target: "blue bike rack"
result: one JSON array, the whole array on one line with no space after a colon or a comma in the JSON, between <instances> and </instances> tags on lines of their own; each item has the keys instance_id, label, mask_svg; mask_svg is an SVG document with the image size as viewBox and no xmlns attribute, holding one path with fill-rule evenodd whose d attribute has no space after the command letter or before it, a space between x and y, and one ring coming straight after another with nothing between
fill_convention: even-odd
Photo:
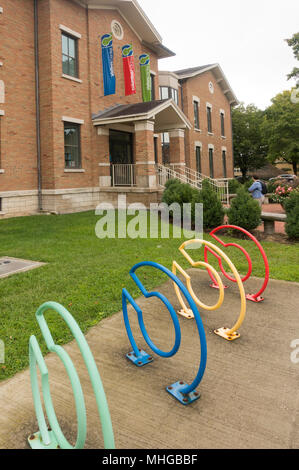
<instances>
[{"instance_id":1,"label":"blue bike rack","mask_svg":"<svg viewBox=\"0 0 299 470\"><path fill-rule=\"evenodd\" d=\"M179 349L181 342L181 331L179 321L175 310L167 298L162 294L158 292L148 292L138 277L136 271L142 267L149 266L159 270L166 274L179 287L187 301L194 315L199 334L201 349L201 355L199 368L196 376L193 382L189 385L183 381L178 381L166 388L167 392L174 396L182 405L187 405L200 398L200 394L196 389L203 377L205 371L207 358L207 350L206 337L202 321L196 305L184 284L169 270L163 266L154 262L147 261L136 264L130 271L130 275L145 297L145 298L158 297L164 304L167 308L171 316L175 331L175 343L173 348L168 353L161 350L153 343L148 334L144 324L142 310L134 300L127 290L123 288L122 295L122 302L124 321L129 340L134 350L125 356L139 368L153 361L153 357L144 351L139 349L133 336L128 316L127 301L130 303L137 313L139 325L144 338L146 342L153 352L162 357L166 358L174 356Z\"/></svg>"}]
</instances>

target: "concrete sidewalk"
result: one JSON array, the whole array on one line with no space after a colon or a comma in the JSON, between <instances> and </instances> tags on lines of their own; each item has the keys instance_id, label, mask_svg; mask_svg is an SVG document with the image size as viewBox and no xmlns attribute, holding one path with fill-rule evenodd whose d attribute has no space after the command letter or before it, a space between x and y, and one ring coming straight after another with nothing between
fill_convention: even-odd
<instances>
[{"instance_id":1,"label":"concrete sidewalk","mask_svg":"<svg viewBox=\"0 0 299 470\"><path fill-rule=\"evenodd\" d=\"M299 285L280 281L271 281L265 295L265 302L258 304L247 302L246 320L240 330L241 338L231 344L212 333L215 328L233 325L239 314L240 302L237 287L233 286L225 292L225 301L220 310L213 312L200 311L207 335L208 355L207 369L200 386L201 398L188 407L183 406L165 391L165 387L179 380L192 381L198 371L200 346L194 320L180 319L182 331L182 342L180 350L176 356L170 359L155 358L153 363L139 370L125 358L125 354L131 350L126 334L121 312L103 321L86 335L99 369L109 404L117 449L144 449L257 448L299 448L299 364L293 364L290 359L291 341L299 337ZM37 430L30 385L29 371L27 370L0 384L0 448L27 448L27 436ZM68 379L62 365L54 355L48 355L46 360L49 368L52 397L63 431L74 441L76 434L76 419L73 399ZM167 310L157 299L146 300L142 298L137 302L143 308L145 323L152 340L165 351L172 348L174 337L172 322ZM103 448L102 435L89 378L75 342L65 346L78 369L85 395L87 408L88 430L87 448ZM211 304L217 300L218 291L208 288L209 278L206 272L190 269L194 289L202 301ZM139 346L151 353L144 341L138 328L135 314L130 314L132 328ZM178 303L171 283L167 282L160 289L178 308ZM255 293L263 282L259 279L253 279L246 283L246 292Z\"/></svg>"}]
</instances>

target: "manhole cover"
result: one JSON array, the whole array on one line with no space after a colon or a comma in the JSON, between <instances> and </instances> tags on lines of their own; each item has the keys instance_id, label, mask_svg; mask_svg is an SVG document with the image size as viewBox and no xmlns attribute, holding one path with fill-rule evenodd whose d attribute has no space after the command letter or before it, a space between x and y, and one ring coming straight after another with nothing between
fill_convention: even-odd
<instances>
[{"instance_id":1,"label":"manhole cover","mask_svg":"<svg viewBox=\"0 0 299 470\"><path fill-rule=\"evenodd\" d=\"M6 277L17 273L27 271L41 266L45 264L46 263L37 262L29 260L26 260L8 257L3 257L1 258L0 259L0 278Z\"/></svg>"}]
</instances>

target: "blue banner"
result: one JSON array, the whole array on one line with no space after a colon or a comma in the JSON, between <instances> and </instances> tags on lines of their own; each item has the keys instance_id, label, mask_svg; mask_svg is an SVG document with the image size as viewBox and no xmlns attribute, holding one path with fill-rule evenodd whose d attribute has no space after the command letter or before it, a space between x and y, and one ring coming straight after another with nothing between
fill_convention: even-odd
<instances>
[{"instance_id":1,"label":"blue banner","mask_svg":"<svg viewBox=\"0 0 299 470\"><path fill-rule=\"evenodd\" d=\"M113 49L113 45L112 34L106 34L101 37L102 53L103 72L104 92L104 96L115 94L116 82L113 64L113 56L114 58Z\"/></svg>"}]
</instances>

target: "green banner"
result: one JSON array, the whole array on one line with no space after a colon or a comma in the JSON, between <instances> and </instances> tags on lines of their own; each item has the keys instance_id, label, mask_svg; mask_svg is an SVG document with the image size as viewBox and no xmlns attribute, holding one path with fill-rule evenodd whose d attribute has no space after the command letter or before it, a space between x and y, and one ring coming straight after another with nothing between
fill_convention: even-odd
<instances>
[{"instance_id":1,"label":"green banner","mask_svg":"<svg viewBox=\"0 0 299 470\"><path fill-rule=\"evenodd\" d=\"M150 67L150 56L147 54L143 54L139 56L140 68L141 76L142 94L143 100L144 102L148 102L152 100L151 80Z\"/></svg>"}]
</instances>

